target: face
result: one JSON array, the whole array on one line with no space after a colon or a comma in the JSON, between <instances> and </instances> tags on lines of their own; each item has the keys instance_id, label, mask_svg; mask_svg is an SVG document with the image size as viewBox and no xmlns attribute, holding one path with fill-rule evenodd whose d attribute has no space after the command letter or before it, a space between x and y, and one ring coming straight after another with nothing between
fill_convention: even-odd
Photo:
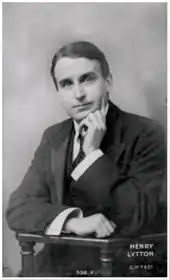
<instances>
[{"instance_id":1,"label":"face","mask_svg":"<svg viewBox=\"0 0 170 280\"><path fill-rule=\"evenodd\" d=\"M108 79L104 79L101 72L100 63L96 60L90 60L86 58L76 58L62 57L57 63L55 69L55 76L57 80L59 93L60 93L64 106L69 116L71 116L75 121L79 122L86 117L90 113L101 108L102 97L107 103L107 93L110 82Z\"/></svg>"}]
</instances>

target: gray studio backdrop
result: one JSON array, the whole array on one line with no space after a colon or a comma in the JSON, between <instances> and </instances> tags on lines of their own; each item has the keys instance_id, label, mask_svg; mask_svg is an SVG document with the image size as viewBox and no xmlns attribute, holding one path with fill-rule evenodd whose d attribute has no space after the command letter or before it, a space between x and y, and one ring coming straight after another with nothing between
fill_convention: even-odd
<instances>
[{"instance_id":1,"label":"gray studio backdrop","mask_svg":"<svg viewBox=\"0 0 170 280\"><path fill-rule=\"evenodd\" d=\"M32 3L3 3L3 10L3 140L3 264L6 269L10 269L10 274L15 275L20 268L20 259L19 248L13 232L9 230L5 218L5 212L10 193L16 188L21 181L29 165L34 152L39 143L43 131L46 127L62 120L67 117L62 108L59 97L54 87L49 74L50 63L54 51L67 42L75 40L88 40L98 45L105 53L109 61L113 77L113 91L111 95L112 101L124 110L157 119L166 127L166 26L166 4L160 3Z\"/></svg>"}]
</instances>

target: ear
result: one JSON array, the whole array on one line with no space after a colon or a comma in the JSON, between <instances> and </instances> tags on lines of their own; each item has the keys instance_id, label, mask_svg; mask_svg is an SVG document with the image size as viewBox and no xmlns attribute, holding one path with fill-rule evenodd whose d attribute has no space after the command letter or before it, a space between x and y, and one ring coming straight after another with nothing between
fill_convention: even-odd
<instances>
[{"instance_id":1,"label":"ear","mask_svg":"<svg viewBox=\"0 0 170 280\"><path fill-rule=\"evenodd\" d=\"M105 80L107 91L108 92L110 92L111 89L113 84L112 74L110 73L109 73Z\"/></svg>"}]
</instances>

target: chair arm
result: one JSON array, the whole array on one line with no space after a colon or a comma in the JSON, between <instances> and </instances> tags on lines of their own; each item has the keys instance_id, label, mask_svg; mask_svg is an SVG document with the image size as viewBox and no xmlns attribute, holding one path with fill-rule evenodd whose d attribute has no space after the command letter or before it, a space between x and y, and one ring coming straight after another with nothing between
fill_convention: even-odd
<instances>
[{"instance_id":1,"label":"chair arm","mask_svg":"<svg viewBox=\"0 0 170 280\"><path fill-rule=\"evenodd\" d=\"M96 247L100 248L101 272L102 276L108 277L112 275L112 268L113 256L112 252L114 252L116 248L125 245L132 243L143 242L147 241L147 242L152 240L157 241L162 240L166 242L167 235L164 231L163 233L159 233L146 235L142 235L137 237L130 238L128 237L124 237L120 235L116 234L108 238L101 238L101 239L94 237L82 237L69 234L63 234L60 236L49 236L41 234L23 233L16 233L16 236L19 243L21 249L22 263L22 268L24 272L24 276L34 276L34 244L39 243L50 244L48 243L58 244L78 246L85 246Z\"/></svg>"}]
</instances>

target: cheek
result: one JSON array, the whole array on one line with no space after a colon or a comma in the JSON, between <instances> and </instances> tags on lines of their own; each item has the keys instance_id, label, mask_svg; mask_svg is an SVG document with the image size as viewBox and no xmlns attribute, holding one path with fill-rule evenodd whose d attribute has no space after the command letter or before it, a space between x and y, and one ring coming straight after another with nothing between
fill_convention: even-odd
<instances>
[{"instance_id":1,"label":"cheek","mask_svg":"<svg viewBox=\"0 0 170 280\"><path fill-rule=\"evenodd\" d=\"M71 104L72 96L71 92L67 91L60 91L60 95L63 103L66 107L69 107L69 104Z\"/></svg>"},{"instance_id":2,"label":"cheek","mask_svg":"<svg viewBox=\"0 0 170 280\"><path fill-rule=\"evenodd\" d=\"M91 94L95 94L95 95L99 94L102 90L101 84L98 82L96 82L96 83L88 85L85 86L84 89L87 95L88 93Z\"/></svg>"},{"instance_id":3,"label":"cheek","mask_svg":"<svg viewBox=\"0 0 170 280\"><path fill-rule=\"evenodd\" d=\"M101 97L105 92L106 91L104 86L103 83L98 82L98 83L91 85L88 89L87 87L86 93L90 95L93 100L96 100L101 98Z\"/></svg>"}]
</instances>

